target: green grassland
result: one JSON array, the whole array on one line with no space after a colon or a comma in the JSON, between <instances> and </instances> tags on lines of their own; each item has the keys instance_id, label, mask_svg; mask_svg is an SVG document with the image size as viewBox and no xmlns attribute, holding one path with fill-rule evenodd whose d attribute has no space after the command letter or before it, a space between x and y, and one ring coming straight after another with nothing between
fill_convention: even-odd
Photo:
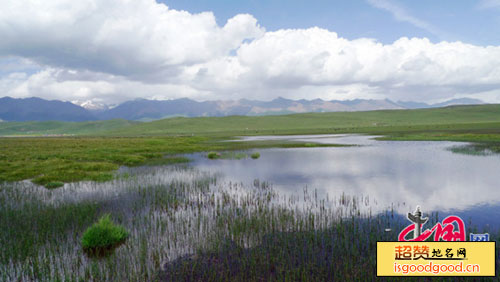
<instances>
[{"instance_id":1,"label":"green grassland","mask_svg":"<svg viewBox=\"0 0 500 282\"><path fill-rule=\"evenodd\" d=\"M64 182L71 182L83 180L104 181L112 179L114 171L120 166L155 165L188 161L178 154L206 151L230 151L254 148L283 147L308 147L312 144L277 141L237 142L219 142L242 135L359 133L382 135L382 139L397 140L443 140L476 142L474 149L500 152L500 105L479 105L477 106L458 106L434 109L404 110L390 110L358 112L313 113L276 116L249 117L243 116L191 118L173 118L145 123L116 120L92 122L46 122L0 123L0 136L31 136L27 138L0 138L0 181L17 181L27 179L47 187L58 187ZM74 135L76 136L42 137L44 135Z\"/></svg>"},{"instance_id":2,"label":"green grassland","mask_svg":"<svg viewBox=\"0 0 500 282\"><path fill-rule=\"evenodd\" d=\"M56 135L84 135L89 134L94 135L99 134L103 134L108 131L126 127L138 123L119 119L103 121L75 122L64 122L56 121L34 122L0 122L0 136L33 136Z\"/></svg>"},{"instance_id":3,"label":"green grassland","mask_svg":"<svg viewBox=\"0 0 500 282\"><path fill-rule=\"evenodd\" d=\"M0 160L0 181L18 181L26 179L30 179L35 183L51 188L56 188L61 186L65 183L83 180L100 181L105 181L113 179L115 171L121 166L158 165L187 162L187 158L177 155L182 154L212 150L219 151L227 151L244 150L252 148L288 147L327 146L339 146L335 145L296 143L283 141L267 142L262 141L250 142L219 142L221 139L202 136L165 136L160 137L57 137L43 138L39 137L23 138L0 138L1 149Z\"/></svg>"},{"instance_id":4,"label":"green grassland","mask_svg":"<svg viewBox=\"0 0 500 282\"><path fill-rule=\"evenodd\" d=\"M201 150L200 144L205 138L196 137L136 138L100 138L96 137L78 138L64 138L5 138L1 139L2 153L0 157L0 181L16 181L30 178L34 183L45 185L56 182L72 182L82 180L105 181L113 178L113 172L122 165L132 166L146 164L149 160L159 165L159 160L163 163L184 161L184 159L168 155L171 153L180 153Z\"/></svg>"},{"instance_id":5,"label":"green grassland","mask_svg":"<svg viewBox=\"0 0 500 282\"><path fill-rule=\"evenodd\" d=\"M461 106L433 109L405 110L390 110L358 112L311 113L276 116L262 116L258 117L240 116L201 118L179 118L167 119L141 124L137 124L109 131L109 135L144 136L172 134L217 135L222 136L280 134L309 134L353 132L358 133L389 133L446 130L473 130L480 129L487 130L496 129L496 134L500 128L500 105L481 105L479 106Z\"/></svg>"}]
</instances>

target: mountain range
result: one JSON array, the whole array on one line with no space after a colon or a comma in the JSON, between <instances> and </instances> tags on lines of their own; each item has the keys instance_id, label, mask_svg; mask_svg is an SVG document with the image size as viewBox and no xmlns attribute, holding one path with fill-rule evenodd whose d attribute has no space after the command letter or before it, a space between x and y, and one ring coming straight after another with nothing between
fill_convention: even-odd
<instances>
[{"instance_id":1,"label":"mountain range","mask_svg":"<svg viewBox=\"0 0 500 282\"><path fill-rule=\"evenodd\" d=\"M148 121L178 116L193 117L212 116L247 115L274 115L313 112L364 111L388 109L409 109L442 107L454 105L485 104L482 100L468 98L454 99L436 104L429 104L418 102L402 101L357 99L353 100L335 100L327 101L319 99L311 100L293 100L282 98L277 98L271 101L262 101L242 99L235 101L206 101L200 102L186 98L171 100L156 100L138 99L125 102L115 107L108 107L104 105L98 105L88 102L77 104L55 100L46 100L34 97L18 99L4 96L0 101L0 121L46 121L50 120L63 121L83 121L117 119Z\"/></svg>"}]
</instances>

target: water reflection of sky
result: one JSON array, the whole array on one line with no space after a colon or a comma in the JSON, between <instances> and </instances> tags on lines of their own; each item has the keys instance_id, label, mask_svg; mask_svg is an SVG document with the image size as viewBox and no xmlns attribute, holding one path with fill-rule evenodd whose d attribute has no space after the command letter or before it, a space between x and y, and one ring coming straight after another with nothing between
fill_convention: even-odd
<instances>
[{"instance_id":1,"label":"water reflection of sky","mask_svg":"<svg viewBox=\"0 0 500 282\"><path fill-rule=\"evenodd\" d=\"M202 170L222 173L227 181L234 181L251 183L255 179L270 182L280 194L301 193L306 186L310 189L317 189L319 196L335 197L343 193L354 196L369 196L374 202L369 206L373 213L382 211L393 204L398 213L403 214L414 209L415 205L421 205L424 212L439 211L443 216L452 213L460 215L477 226L500 226L500 190L498 176L500 169L500 159L499 155L487 156L474 156L453 153L446 149L458 143L449 142L375 141L371 137L350 135L334 136L323 136L265 137L250 137L246 140L289 139L297 141L364 145L357 147L305 148L293 149L275 149L259 150L262 156L257 160L210 160L200 156L196 157L193 166Z\"/></svg>"}]
</instances>

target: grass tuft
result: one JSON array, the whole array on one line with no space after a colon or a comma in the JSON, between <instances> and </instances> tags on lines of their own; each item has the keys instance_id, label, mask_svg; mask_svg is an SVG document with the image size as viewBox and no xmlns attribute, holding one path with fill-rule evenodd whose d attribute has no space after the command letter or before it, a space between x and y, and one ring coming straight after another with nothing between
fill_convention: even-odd
<instances>
[{"instance_id":1,"label":"grass tuft","mask_svg":"<svg viewBox=\"0 0 500 282\"><path fill-rule=\"evenodd\" d=\"M251 156L252 159L256 159L260 158L260 153L258 152L254 152L256 153L252 153Z\"/></svg>"},{"instance_id":2,"label":"grass tuft","mask_svg":"<svg viewBox=\"0 0 500 282\"><path fill-rule=\"evenodd\" d=\"M115 247L124 241L128 237L128 233L124 227L114 224L109 214L106 214L100 218L99 221L86 230L83 235L81 243L84 250L91 253L103 253Z\"/></svg>"},{"instance_id":3,"label":"grass tuft","mask_svg":"<svg viewBox=\"0 0 500 282\"><path fill-rule=\"evenodd\" d=\"M220 157L220 154L216 152L209 152L207 155L208 158L211 159L216 159Z\"/></svg>"}]
</instances>

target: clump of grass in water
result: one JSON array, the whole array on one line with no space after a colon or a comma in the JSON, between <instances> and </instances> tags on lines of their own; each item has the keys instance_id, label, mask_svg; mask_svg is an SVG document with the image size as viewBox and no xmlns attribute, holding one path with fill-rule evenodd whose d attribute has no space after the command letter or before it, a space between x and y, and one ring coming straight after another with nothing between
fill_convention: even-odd
<instances>
[{"instance_id":1,"label":"clump of grass in water","mask_svg":"<svg viewBox=\"0 0 500 282\"><path fill-rule=\"evenodd\" d=\"M225 152L221 153L215 152L209 152L206 156L210 159L234 159L238 160L245 159L249 156L247 154L240 152Z\"/></svg>"},{"instance_id":2,"label":"clump of grass in water","mask_svg":"<svg viewBox=\"0 0 500 282\"><path fill-rule=\"evenodd\" d=\"M448 149L450 151L454 153L469 155L480 156L487 156L492 155L496 152L493 151L489 148L483 145L479 144L468 144L466 145L458 146L454 146Z\"/></svg>"},{"instance_id":3,"label":"clump of grass in water","mask_svg":"<svg viewBox=\"0 0 500 282\"><path fill-rule=\"evenodd\" d=\"M123 243L128 236L128 232L126 231L124 227L115 224L111 219L110 214L106 214L100 218L99 221L87 229L83 235L81 243L84 250L88 253L92 255L104 255L108 254L116 247L120 244Z\"/></svg>"},{"instance_id":4,"label":"clump of grass in water","mask_svg":"<svg viewBox=\"0 0 500 282\"><path fill-rule=\"evenodd\" d=\"M214 152L209 152L207 155L208 158L211 159L215 159L220 158L220 153Z\"/></svg>"},{"instance_id":5,"label":"clump of grass in water","mask_svg":"<svg viewBox=\"0 0 500 282\"><path fill-rule=\"evenodd\" d=\"M251 156L252 159L256 159L260 158L260 153L258 152L254 152L256 153L252 153Z\"/></svg>"}]
</instances>

